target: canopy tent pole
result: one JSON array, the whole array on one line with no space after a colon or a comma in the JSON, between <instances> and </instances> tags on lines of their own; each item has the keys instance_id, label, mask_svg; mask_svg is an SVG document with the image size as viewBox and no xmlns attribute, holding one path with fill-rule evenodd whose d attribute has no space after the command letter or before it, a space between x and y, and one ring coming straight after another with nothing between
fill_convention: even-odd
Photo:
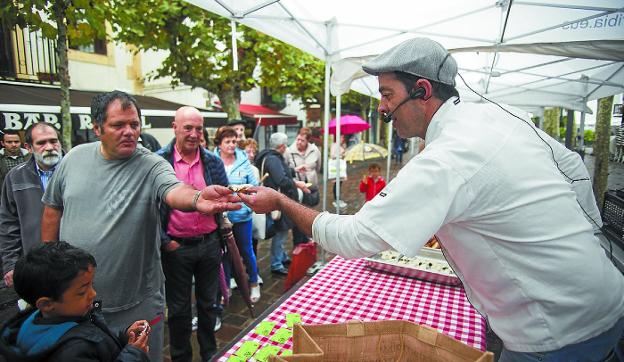
<instances>
[{"instance_id":1,"label":"canopy tent pole","mask_svg":"<svg viewBox=\"0 0 624 362\"><path fill-rule=\"evenodd\" d=\"M232 48L232 52L233 60L232 58L233 65L233 69L234 71L238 71L238 54L237 47L236 26L236 22L232 18L231 22L231 26Z\"/></svg>"},{"instance_id":2,"label":"canopy tent pole","mask_svg":"<svg viewBox=\"0 0 624 362\"><path fill-rule=\"evenodd\" d=\"M577 148L580 152L584 158L584 134L585 120L586 112L583 110L581 113L579 132L579 142ZM585 75L582 75L581 78L584 82L585 93L587 93L589 85L589 77ZM586 95L583 99L583 103L586 109L588 100Z\"/></svg>"},{"instance_id":3,"label":"canopy tent pole","mask_svg":"<svg viewBox=\"0 0 624 362\"><path fill-rule=\"evenodd\" d=\"M335 142L337 146L335 150L336 154L336 177L335 175L336 194L335 198L336 204L336 214L340 215L340 202L339 204L340 196L340 164L339 160L341 155L340 156L341 144L341 123L340 119L341 115L341 94L336 95L336 112L335 116L336 122ZM332 144L332 149L334 146Z\"/></svg>"},{"instance_id":4,"label":"canopy tent pole","mask_svg":"<svg viewBox=\"0 0 624 362\"><path fill-rule=\"evenodd\" d=\"M584 136L585 118L586 114L583 110L583 112L581 112L580 125L580 132L579 130L580 136L579 143L577 146L580 151L584 150ZM583 102L587 103L586 97Z\"/></svg>"},{"instance_id":5,"label":"canopy tent pole","mask_svg":"<svg viewBox=\"0 0 624 362\"><path fill-rule=\"evenodd\" d=\"M540 107L540 111L538 124L538 128L543 130L544 128L544 117L545 107Z\"/></svg>"},{"instance_id":6,"label":"canopy tent pole","mask_svg":"<svg viewBox=\"0 0 624 362\"><path fill-rule=\"evenodd\" d=\"M388 124L387 139L388 153L387 160L386 181L390 183L390 173L392 149L392 131L393 121L392 121Z\"/></svg>"},{"instance_id":7,"label":"canopy tent pole","mask_svg":"<svg viewBox=\"0 0 624 362\"><path fill-rule=\"evenodd\" d=\"M328 166L328 143L329 133L330 111L330 80L331 62L328 58L325 63L325 77L324 110L324 121L323 144L323 191L322 210L327 212L327 198ZM319 246L320 250L320 259L312 266L308 269L307 274L312 275L322 269L326 263L326 250Z\"/></svg>"},{"instance_id":8,"label":"canopy tent pole","mask_svg":"<svg viewBox=\"0 0 624 362\"><path fill-rule=\"evenodd\" d=\"M330 111L330 94L329 87L330 71L331 63L328 59L325 64L325 83L324 106L324 121L323 144L323 191L322 210L327 212L327 193L328 171L328 145L329 133Z\"/></svg>"},{"instance_id":9,"label":"canopy tent pole","mask_svg":"<svg viewBox=\"0 0 624 362\"><path fill-rule=\"evenodd\" d=\"M411 158L416 154L417 140L418 140L417 137L413 137L409 139L410 143L410 158Z\"/></svg>"}]
</instances>

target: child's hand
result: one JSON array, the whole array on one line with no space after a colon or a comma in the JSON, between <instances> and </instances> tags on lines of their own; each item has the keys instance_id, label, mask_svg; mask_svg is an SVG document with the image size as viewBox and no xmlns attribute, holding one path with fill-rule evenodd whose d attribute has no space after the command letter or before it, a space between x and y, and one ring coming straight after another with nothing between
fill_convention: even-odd
<instances>
[{"instance_id":1,"label":"child's hand","mask_svg":"<svg viewBox=\"0 0 624 362\"><path fill-rule=\"evenodd\" d=\"M127 330L127 334L129 339L128 344L140 349L147 353L149 352L148 340L149 333L151 329L148 322L144 320L134 322Z\"/></svg>"},{"instance_id":2,"label":"child's hand","mask_svg":"<svg viewBox=\"0 0 624 362\"><path fill-rule=\"evenodd\" d=\"M366 184L367 182L368 176L364 175L362 179L362 183Z\"/></svg>"}]
</instances>

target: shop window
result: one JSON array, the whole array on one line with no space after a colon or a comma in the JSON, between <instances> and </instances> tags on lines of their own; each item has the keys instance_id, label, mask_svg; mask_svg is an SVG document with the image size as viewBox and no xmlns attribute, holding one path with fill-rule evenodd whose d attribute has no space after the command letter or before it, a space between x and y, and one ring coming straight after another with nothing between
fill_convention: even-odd
<instances>
[{"instance_id":1,"label":"shop window","mask_svg":"<svg viewBox=\"0 0 624 362\"><path fill-rule=\"evenodd\" d=\"M106 39L94 39L94 41L90 43L86 44L78 45L71 45L70 43L70 48L76 50L87 53L105 55L107 55L107 44Z\"/></svg>"}]
</instances>

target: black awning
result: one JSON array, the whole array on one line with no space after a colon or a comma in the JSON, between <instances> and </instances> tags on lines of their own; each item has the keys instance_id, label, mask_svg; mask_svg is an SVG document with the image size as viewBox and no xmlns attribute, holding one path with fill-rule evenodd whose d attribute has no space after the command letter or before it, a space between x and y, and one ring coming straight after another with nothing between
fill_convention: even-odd
<instances>
[{"instance_id":1,"label":"black awning","mask_svg":"<svg viewBox=\"0 0 624 362\"><path fill-rule=\"evenodd\" d=\"M0 130L8 129L23 130L36 121L47 121L53 123L60 123L60 106L61 92L58 87L38 86L28 84L6 83L0 83ZM143 115L143 127L148 128L170 128L175 110L185 105L147 96L133 95L137 101ZM90 129L90 110L91 98L102 92L70 90L71 112L75 131ZM227 124L227 114L203 109L199 109L204 116L206 127L217 127Z\"/></svg>"}]
</instances>

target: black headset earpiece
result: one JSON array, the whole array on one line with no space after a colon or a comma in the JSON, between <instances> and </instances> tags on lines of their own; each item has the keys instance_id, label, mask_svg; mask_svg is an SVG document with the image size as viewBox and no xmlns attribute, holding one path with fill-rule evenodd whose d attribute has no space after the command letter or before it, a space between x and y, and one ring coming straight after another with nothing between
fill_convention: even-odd
<instances>
[{"instance_id":1,"label":"black headset earpiece","mask_svg":"<svg viewBox=\"0 0 624 362\"><path fill-rule=\"evenodd\" d=\"M395 107L391 112L387 112L383 114L382 118L384 122L389 123L392 121L392 116L402 105L411 100L420 99L425 99L426 91L423 87L418 87L418 88L411 90L406 98Z\"/></svg>"},{"instance_id":2,"label":"black headset earpiece","mask_svg":"<svg viewBox=\"0 0 624 362\"><path fill-rule=\"evenodd\" d=\"M409 97L411 99L415 99L424 98L426 91L423 87L419 87L415 89L414 88L411 92L410 90Z\"/></svg>"}]
</instances>

